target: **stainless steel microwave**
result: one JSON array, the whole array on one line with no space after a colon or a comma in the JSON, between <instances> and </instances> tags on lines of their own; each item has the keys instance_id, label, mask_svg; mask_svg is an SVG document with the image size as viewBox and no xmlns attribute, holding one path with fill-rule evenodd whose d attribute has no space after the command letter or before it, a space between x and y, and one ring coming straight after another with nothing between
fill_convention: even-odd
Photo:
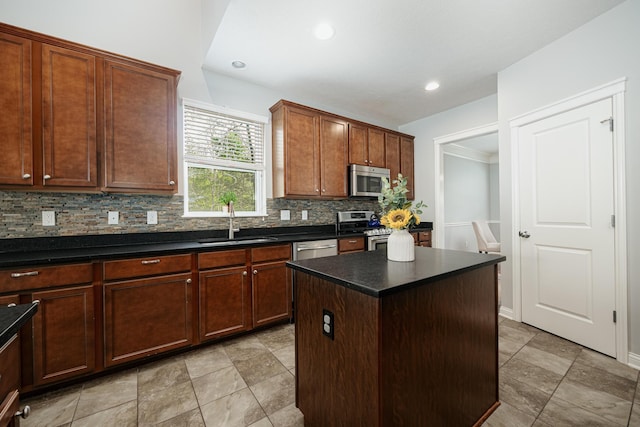
<instances>
[{"instance_id":1,"label":"stainless steel microwave","mask_svg":"<svg viewBox=\"0 0 640 427\"><path fill-rule=\"evenodd\" d=\"M349 193L350 197L377 197L381 192L383 187L382 178L384 177L388 179L390 178L390 169L352 164L349 167Z\"/></svg>"}]
</instances>

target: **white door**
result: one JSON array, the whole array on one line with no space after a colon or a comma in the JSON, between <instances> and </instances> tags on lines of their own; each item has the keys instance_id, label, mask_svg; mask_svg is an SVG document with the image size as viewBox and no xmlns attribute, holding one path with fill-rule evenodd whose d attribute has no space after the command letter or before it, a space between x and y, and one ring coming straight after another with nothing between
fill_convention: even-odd
<instances>
[{"instance_id":1,"label":"white door","mask_svg":"<svg viewBox=\"0 0 640 427\"><path fill-rule=\"evenodd\" d=\"M524 322L611 356L616 356L614 315L615 305L615 276L614 231L612 223L614 204L613 136L608 119L612 116L612 100L606 99L523 126L519 131L519 176L522 307L522 318Z\"/></svg>"}]
</instances>

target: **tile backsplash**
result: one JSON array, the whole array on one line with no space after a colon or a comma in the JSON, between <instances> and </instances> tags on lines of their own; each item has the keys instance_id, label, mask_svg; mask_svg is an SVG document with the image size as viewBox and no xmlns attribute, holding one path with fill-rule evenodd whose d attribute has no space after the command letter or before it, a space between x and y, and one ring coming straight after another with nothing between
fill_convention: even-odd
<instances>
[{"instance_id":1,"label":"tile backsplash","mask_svg":"<svg viewBox=\"0 0 640 427\"><path fill-rule=\"evenodd\" d=\"M224 218L183 218L183 196L177 196L63 193L0 191L0 239L13 238L92 235L99 234L116 234L146 232L191 231L228 228L228 220ZM267 217L237 218L233 221L239 228L250 228L323 225L335 223L336 212L346 210L378 210L377 200L338 200L334 201L267 199ZM56 226L42 226L42 211L55 211ZM119 225L108 225L107 216L109 211L119 211ZM147 225L147 211L157 211L158 225ZM289 210L291 219L287 221L280 221L280 210ZM303 209L308 211L308 220L301 219Z\"/></svg>"}]
</instances>

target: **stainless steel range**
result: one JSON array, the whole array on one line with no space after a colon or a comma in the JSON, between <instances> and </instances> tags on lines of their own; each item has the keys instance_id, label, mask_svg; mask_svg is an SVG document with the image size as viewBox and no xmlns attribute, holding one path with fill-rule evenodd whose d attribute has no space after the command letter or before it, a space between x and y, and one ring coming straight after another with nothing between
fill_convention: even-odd
<instances>
[{"instance_id":1,"label":"stainless steel range","mask_svg":"<svg viewBox=\"0 0 640 427\"><path fill-rule=\"evenodd\" d=\"M386 249L386 243L391 230L381 226L373 211L345 211L337 213L337 234L341 236L359 234L364 234L366 238L366 246L367 250L371 250Z\"/></svg>"}]
</instances>

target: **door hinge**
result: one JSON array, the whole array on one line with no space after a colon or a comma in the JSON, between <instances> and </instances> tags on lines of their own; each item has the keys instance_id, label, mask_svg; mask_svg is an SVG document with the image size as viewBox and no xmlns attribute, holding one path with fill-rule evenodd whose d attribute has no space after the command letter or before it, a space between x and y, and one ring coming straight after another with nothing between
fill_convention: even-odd
<instances>
[{"instance_id":1,"label":"door hinge","mask_svg":"<svg viewBox=\"0 0 640 427\"><path fill-rule=\"evenodd\" d=\"M611 225L614 229L615 227L615 214L611 215Z\"/></svg>"},{"instance_id":2,"label":"door hinge","mask_svg":"<svg viewBox=\"0 0 640 427\"><path fill-rule=\"evenodd\" d=\"M606 123L604 122L609 122L609 129L612 133L614 129L614 121L613 117L609 117L608 119L605 119L600 122L602 124Z\"/></svg>"},{"instance_id":3,"label":"door hinge","mask_svg":"<svg viewBox=\"0 0 640 427\"><path fill-rule=\"evenodd\" d=\"M613 323L617 323L617 313L614 309L613 314Z\"/></svg>"}]
</instances>

